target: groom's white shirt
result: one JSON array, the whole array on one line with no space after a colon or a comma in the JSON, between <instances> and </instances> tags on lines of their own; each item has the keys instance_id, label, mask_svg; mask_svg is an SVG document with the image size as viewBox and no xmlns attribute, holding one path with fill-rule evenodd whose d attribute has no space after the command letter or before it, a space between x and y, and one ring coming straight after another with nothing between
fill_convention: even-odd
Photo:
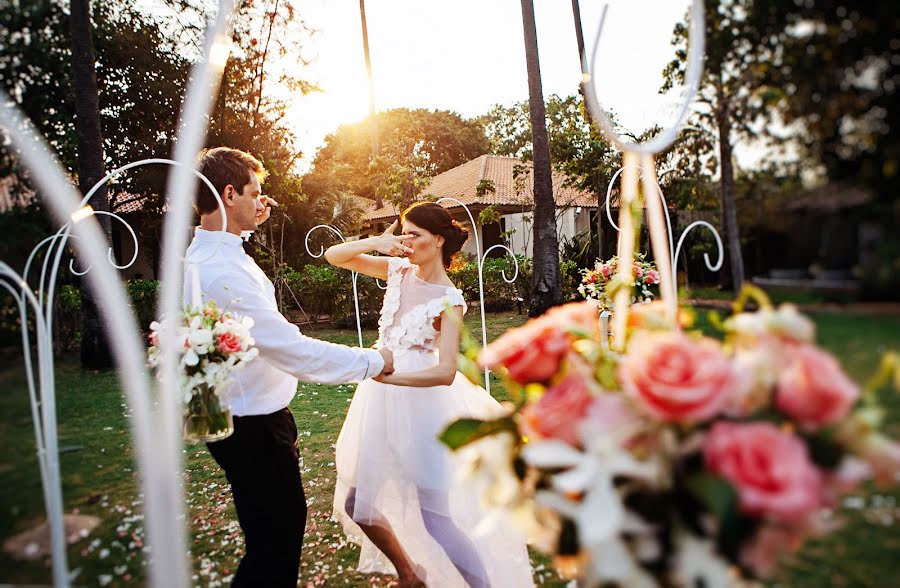
<instances>
[{"instance_id":1,"label":"groom's white shirt","mask_svg":"<svg viewBox=\"0 0 900 588\"><path fill-rule=\"evenodd\" d=\"M274 286L265 274L243 250L241 237L222 231L206 231L198 227L186 254L186 269L193 265L197 268L201 292L205 299L215 300L218 306L254 319L254 327L250 330L260 355L234 374L235 381L230 390L233 414L240 416L271 414L289 405L297 389L298 379L321 383L339 383L362 380L380 374L384 365L383 357L375 350L351 348L306 337L279 312L276 302ZM190 272L185 273L184 302L190 304L192 288Z\"/></svg>"}]
</instances>

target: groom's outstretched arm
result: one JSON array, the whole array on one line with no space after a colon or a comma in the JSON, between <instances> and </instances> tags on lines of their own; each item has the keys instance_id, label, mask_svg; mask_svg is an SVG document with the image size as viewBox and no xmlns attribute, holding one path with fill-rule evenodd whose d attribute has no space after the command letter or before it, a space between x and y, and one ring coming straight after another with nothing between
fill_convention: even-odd
<instances>
[{"instance_id":1,"label":"groom's outstretched arm","mask_svg":"<svg viewBox=\"0 0 900 588\"><path fill-rule=\"evenodd\" d=\"M278 311L277 307L263 295L258 284L254 282L252 277L241 272L225 275L214 280L207 289L206 296L215 300L220 307L238 314L251 317L255 322L251 334L259 351L259 358L279 369L305 381L329 384L359 381L378 375L385 367L385 359L378 350L354 348L306 337Z\"/></svg>"}]
</instances>

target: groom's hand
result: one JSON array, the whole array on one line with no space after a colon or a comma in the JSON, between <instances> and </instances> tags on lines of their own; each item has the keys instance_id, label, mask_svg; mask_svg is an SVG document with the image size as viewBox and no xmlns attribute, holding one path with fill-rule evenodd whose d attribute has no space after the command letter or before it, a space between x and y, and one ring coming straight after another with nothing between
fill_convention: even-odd
<instances>
[{"instance_id":1,"label":"groom's hand","mask_svg":"<svg viewBox=\"0 0 900 588\"><path fill-rule=\"evenodd\" d=\"M271 207L277 207L278 205L277 201L270 197L265 195L260 195L257 201L256 221L257 225L264 223L271 216Z\"/></svg>"},{"instance_id":2,"label":"groom's hand","mask_svg":"<svg viewBox=\"0 0 900 588\"><path fill-rule=\"evenodd\" d=\"M381 355L384 360L384 367L380 375L388 375L394 372L393 360L393 355L391 351L386 348L379 348L378 351Z\"/></svg>"}]
</instances>

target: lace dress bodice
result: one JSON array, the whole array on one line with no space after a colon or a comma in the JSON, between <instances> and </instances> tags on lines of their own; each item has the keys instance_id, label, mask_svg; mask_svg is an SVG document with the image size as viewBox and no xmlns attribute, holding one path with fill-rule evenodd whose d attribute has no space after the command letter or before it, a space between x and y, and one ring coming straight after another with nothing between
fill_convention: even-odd
<instances>
[{"instance_id":1,"label":"lace dress bodice","mask_svg":"<svg viewBox=\"0 0 900 588\"><path fill-rule=\"evenodd\" d=\"M379 345L387 348L394 352L409 350L433 351L436 347L439 332L434 328L434 322L448 306L460 306L466 311L466 304L461 291L453 287L426 282L417 276L417 267L413 265L405 258L390 258L389 263L387 287L379 322Z\"/></svg>"}]
</instances>

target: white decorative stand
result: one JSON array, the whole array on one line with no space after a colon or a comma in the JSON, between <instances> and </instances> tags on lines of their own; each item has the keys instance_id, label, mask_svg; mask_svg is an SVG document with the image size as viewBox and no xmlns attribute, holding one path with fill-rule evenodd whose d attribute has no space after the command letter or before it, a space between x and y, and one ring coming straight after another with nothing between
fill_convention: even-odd
<instances>
[{"instance_id":1,"label":"white decorative stand","mask_svg":"<svg viewBox=\"0 0 900 588\"><path fill-rule=\"evenodd\" d=\"M62 229L42 242L29 259L29 268L39 249L47 246L37 295L10 266L0 262L0 270L16 287L3 280L3 287L12 293L25 320L29 305L34 314L39 386L35 386L27 323L24 319L23 347L47 514L50 528L54 587L70 585L66 557L58 456L52 353L52 312L53 286L67 237L73 237L76 251L89 270L82 270L95 294L130 410L133 440L144 501L144 516L147 527L147 544L152 554L148 561L149 585L158 588L181 588L189 585L187 538L181 462L180 403L176 392L178 369L174 340L166 347L161 387L154 399L145 366L145 348L110 251L91 209L75 190L63 168L31 124L8 97L0 91L0 123L50 211ZM168 181L169 210L163 243L161 313L174 315L181 306L183 269L181 253L185 249L194 185L192 178L194 159L203 144L207 118L229 51L228 20L235 6L234 0L220 0L216 17L207 32L203 59L193 68L180 122L182 130L174 152L176 166Z\"/></svg>"},{"instance_id":2,"label":"white decorative stand","mask_svg":"<svg viewBox=\"0 0 900 588\"><path fill-rule=\"evenodd\" d=\"M319 229L323 229L329 231L339 238L344 243L346 240L340 230L330 225L323 224L315 226L308 231L305 237L304 243L307 253L314 258L321 258L324 254L324 246L320 246L320 250L318 254L312 252L309 247L309 239L312 233ZM361 317L359 308L358 285L359 272L351 271L351 277L356 318L356 322L358 335L358 343L359 347L363 347L361 321Z\"/></svg>"},{"instance_id":3,"label":"white decorative stand","mask_svg":"<svg viewBox=\"0 0 900 588\"><path fill-rule=\"evenodd\" d=\"M718 254L717 261L712 263L708 254L704 252L704 260L708 269L714 272L720 269L724 260L724 250L721 238L714 226L707 222L700 220L692 222L680 233L677 245L673 246L673 234L668 207L662 190L657 181L655 183L655 192L660 199L665 216L666 232L670 254L670 261L672 270L671 277L674 291L677 296L677 263L683 243L689 232L697 227L704 227L711 232L716 241ZM624 167L617 170L613 175L608 185L605 201L606 215L612 227L619 233L620 228L613 219L610 211L612 190L616 180L625 169ZM643 174L643 168L636 168L639 174Z\"/></svg>"},{"instance_id":4,"label":"white decorative stand","mask_svg":"<svg viewBox=\"0 0 900 588\"><path fill-rule=\"evenodd\" d=\"M596 71L597 50L609 6L604 6L595 38L589 73L584 73L582 86L587 110L601 131L623 154L622 187L620 201L618 259L631 260L635 251L634 234L634 210L638 194L638 182L642 181L644 194L661 193L657 180L653 155L668 147L675 139L687 116L700 82L704 49L704 13L702 0L693 0L689 26L688 55L685 99L679 110L675 123L645 144L626 142L616 131L608 114L599 103L590 71ZM667 240L664 216L664 198L648 198L647 205L648 223L653 254L660 274L661 299L665 305L668 320L674 324L677 311L677 297L670 233ZM616 349L623 349L630 297L628 289L620 287L614 296L612 321L613 345ZM630 283L633 279L632 263L619 263L616 277L619 283ZM639 178L638 169L642 172Z\"/></svg>"}]
</instances>

